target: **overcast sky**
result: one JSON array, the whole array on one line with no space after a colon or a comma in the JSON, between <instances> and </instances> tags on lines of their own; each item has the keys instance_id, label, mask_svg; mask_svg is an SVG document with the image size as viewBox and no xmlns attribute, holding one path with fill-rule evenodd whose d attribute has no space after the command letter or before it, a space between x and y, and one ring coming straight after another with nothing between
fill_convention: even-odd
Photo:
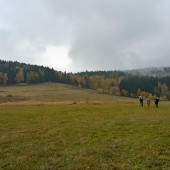
<instances>
[{"instance_id":1,"label":"overcast sky","mask_svg":"<svg viewBox=\"0 0 170 170\"><path fill-rule=\"evenodd\" d=\"M56 70L71 72L90 70L118 70L140 68L162 66L170 66L170 0L0 0L0 59L16 61L52 67Z\"/></svg>"}]
</instances>

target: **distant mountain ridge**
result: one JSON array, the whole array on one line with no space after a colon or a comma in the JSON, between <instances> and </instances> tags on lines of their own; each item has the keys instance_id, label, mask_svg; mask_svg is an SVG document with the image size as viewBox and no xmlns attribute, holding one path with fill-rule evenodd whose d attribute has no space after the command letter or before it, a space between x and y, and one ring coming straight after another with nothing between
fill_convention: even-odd
<instances>
[{"instance_id":1,"label":"distant mountain ridge","mask_svg":"<svg viewBox=\"0 0 170 170\"><path fill-rule=\"evenodd\" d=\"M170 76L170 67L150 67L152 68L137 69L129 70L125 70L124 73L127 74L133 75L146 76L161 77L165 77Z\"/></svg>"}]
</instances>

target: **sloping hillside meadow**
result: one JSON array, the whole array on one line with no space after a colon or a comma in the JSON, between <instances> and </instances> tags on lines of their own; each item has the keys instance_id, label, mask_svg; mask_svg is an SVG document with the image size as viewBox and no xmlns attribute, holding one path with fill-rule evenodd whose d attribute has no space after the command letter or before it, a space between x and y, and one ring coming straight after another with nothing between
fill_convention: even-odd
<instances>
[{"instance_id":1,"label":"sloping hillside meadow","mask_svg":"<svg viewBox=\"0 0 170 170\"><path fill-rule=\"evenodd\" d=\"M0 87L0 169L28 169L32 170L37 169L45 170L50 169L105 169L118 169L122 170L141 169L151 169L156 170L163 169L170 169L170 102L160 102L159 108L155 108L152 100L150 109L147 108L145 100L143 108L139 106L138 100L97 94L96 91L91 90L79 89L71 86L51 83L46 84L23 86L16 86Z\"/></svg>"},{"instance_id":2,"label":"sloping hillside meadow","mask_svg":"<svg viewBox=\"0 0 170 170\"><path fill-rule=\"evenodd\" d=\"M79 88L69 85L57 83L41 83L43 84L28 85L22 84L19 86L1 86L0 89L0 104L30 104L45 104L46 103L51 104L49 103L56 104L63 104L82 103L102 103L125 102L136 102L136 100L127 98L118 97L106 95L99 94L94 90Z\"/></svg>"}]
</instances>

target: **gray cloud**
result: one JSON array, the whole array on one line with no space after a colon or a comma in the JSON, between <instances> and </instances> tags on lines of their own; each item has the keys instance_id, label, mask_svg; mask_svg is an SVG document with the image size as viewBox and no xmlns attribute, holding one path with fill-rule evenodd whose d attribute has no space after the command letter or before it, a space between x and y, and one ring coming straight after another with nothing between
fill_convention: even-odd
<instances>
[{"instance_id":1,"label":"gray cloud","mask_svg":"<svg viewBox=\"0 0 170 170\"><path fill-rule=\"evenodd\" d=\"M96 70L102 70L125 69L138 68L154 66L168 66L170 62L170 51L168 46L170 43L170 22L169 18L170 14L170 3L166 0L118 0L71 0L35 0L0 0L0 59L15 60L32 63L41 64L41 60L46 60L48 66L48 56L44 58L44 54L49 46L54 46L58 47L63 46L69 47L69 56L72 60L72 64L66 68L69 71Z\"/></svg>"}]
</instances>

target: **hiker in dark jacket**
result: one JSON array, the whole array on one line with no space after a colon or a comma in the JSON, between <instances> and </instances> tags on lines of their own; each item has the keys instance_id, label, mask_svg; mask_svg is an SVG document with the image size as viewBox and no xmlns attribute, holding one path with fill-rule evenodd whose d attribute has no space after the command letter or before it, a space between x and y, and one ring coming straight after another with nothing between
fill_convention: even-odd
<instances>
[{"instance_id":1,"label":"hiker in dark jacket","mask_svg":"<svg viewBox=\"0 0 170 170\"><path fill-rule=\"evenodd\" d=\"M155 103L156 108L158 108L159 98L157 96L154 101Z\"/></svg>"},{"instance_id":2,"label":"hiker in dark jacket","mask_svg":"<svg viewBox=\"0 0 170 170\"><path fill-rule=\"evenodd\" d=\"M140 105L143 106L143 97L141 96L139 96Z\"/></svg>"}]
</instances>

